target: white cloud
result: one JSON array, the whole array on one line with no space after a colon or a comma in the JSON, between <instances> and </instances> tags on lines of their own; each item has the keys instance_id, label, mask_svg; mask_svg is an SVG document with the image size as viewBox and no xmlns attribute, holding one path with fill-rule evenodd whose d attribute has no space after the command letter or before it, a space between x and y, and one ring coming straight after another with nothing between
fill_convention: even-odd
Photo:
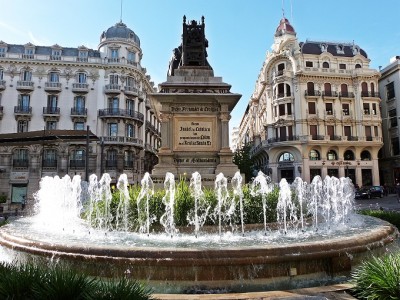
<instances>
[{"instance_id":1,"label":"white cloud","mask_svg":"<svg viewBox=\"0 0 400 300\"><path fill-rule=\"evenodd\" d=\"M51 45L51 43L49 41L36 38L32 33L32 32L29 31L28 34L29 37L31 42L35 45Z\"/></svg>"},{"instance_id":2,"label":"white cloud","mask_svg":"<svg viewBox=\"0 0 400 300\"><path fill-rule=\"evenodd\" d=\"M4 28L6 31L7 32L11 34L9 35L15 35L23 37L26 37L26 33L18 28L4 22L0 21L0 28Z\"/></svg>"}]
</instances>

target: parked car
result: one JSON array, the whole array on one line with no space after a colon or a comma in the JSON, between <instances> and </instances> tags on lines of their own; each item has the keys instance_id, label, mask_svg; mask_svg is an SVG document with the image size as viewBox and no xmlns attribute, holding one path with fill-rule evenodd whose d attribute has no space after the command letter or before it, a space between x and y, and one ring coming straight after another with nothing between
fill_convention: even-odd
<instances>
[{"instance_id":1,"label":"parked car","mask_svg":"<svg viewBox=\"0 0 400 300\"><path fill-rule=\"evenodd\" d=\"M376 197L382 198L384 195L384 190L382 186L372 186L368 187L363 187L357 190L356 191L355 195L355 199L370 199Z\"/></svg>"}]
</instances>

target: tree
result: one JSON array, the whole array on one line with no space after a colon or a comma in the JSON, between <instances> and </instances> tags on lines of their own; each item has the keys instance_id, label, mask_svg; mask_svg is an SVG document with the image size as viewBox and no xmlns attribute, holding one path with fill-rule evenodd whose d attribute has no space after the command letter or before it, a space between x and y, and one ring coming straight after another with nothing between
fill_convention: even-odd
<instances>
[{"instance_id":1,"label":"tree","mask_svg":"<svg viewBox=\"0 0 400 300\"><path fill-rule=\"evenodd\" d=\"M252 143L246 143L242 148L238 149L234 152L233 161L238 167L241 173L245 175L245 182L248 183L251 179L253 175L253 163L250 157L250 151L252 147Z\"/></svg>"}]
</instances>

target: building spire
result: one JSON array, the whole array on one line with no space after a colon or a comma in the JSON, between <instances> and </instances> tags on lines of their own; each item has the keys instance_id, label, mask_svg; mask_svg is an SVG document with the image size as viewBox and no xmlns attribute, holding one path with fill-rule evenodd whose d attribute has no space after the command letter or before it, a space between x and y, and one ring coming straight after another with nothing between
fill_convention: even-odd
<instances>
[{"instance_id":1,"label":"building spire","mask_svg":"<svg viewBox=\"0 0 400 300\"><path fill-rule=\"evenodd\" d=\"M284 4L284 0L282 0L282 17L285 18Z\"/></svg>"},{"instance_id":2,"label":"building spire","mask_svg":"<svg viewBox=\"0 0 400 300\"><path fill-rule=\"evenodd\" d=\"M120 23L122 23L122 11L123 7L122 4L123 0L120 0Z\"/></svg>"}]
</instances>

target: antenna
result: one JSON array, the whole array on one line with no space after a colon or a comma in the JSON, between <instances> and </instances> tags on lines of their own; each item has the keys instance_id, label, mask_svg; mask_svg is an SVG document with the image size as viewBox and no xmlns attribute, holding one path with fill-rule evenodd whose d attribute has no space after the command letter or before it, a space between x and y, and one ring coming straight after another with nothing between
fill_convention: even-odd
<instances>
[{"instance_id":1,"label":"antenna","mask_svg":"<svg viewBox=\"0 0 400 300\"><path fill-rule=\"evenodd\" d=\"M120 21L122 24L122 4L123 0L120 0Z\"/></svg>"},{"instance_id":2,"label":"antenna","mask_svg":"<svg viewBox=\"0 0 400 300\"><path fill-rule=\"evenodd\" d=\"M285 18L284 5L284 0L282 0L282 14L283 18Z\"/></svg>"}]
</instances>

